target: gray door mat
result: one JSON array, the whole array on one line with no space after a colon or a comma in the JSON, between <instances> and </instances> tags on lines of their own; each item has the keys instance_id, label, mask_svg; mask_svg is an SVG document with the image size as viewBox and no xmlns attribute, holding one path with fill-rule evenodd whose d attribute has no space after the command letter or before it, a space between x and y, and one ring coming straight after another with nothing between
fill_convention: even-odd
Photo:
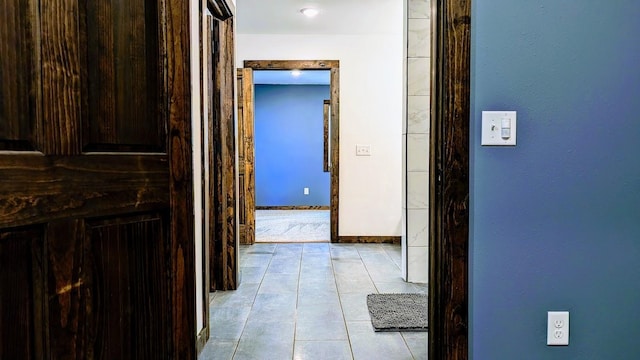
<instances>
[{"instance_id":1,"label":"gray door mat","mask_svg":"<svg viewBox=\"0 0 640 360\"><path fill-rule=\"evenodd\" d=\"M427 295L423 294L369 294L367 297L367 304L373 327L377 331L427 331Z\"/></svg>"}]
</instances>

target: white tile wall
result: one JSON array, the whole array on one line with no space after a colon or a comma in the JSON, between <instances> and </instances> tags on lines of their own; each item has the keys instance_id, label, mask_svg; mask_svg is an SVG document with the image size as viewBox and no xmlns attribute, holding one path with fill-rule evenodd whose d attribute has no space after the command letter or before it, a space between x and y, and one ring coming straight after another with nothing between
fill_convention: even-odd
<instances>
[{"instance_id":1,"label":"white tile wall","mask_svg":"<svg viewBox=\"0 0 640 360\"><path fill-rule=\"evenodd\" d=\"M409 209L407 212L412 221L407 224L407 229L406 229L408 245L409 248L416 247L428 247L429 223L429 209Z\"/></svg>"},{"instance_id":2,"label":"white tile wall","mask_svg":"<svg viewBox=\"0 0 640 360\"><path fill-rule=\"evenodd\" d=\"M430 19L408 19L408 46L407 53L409 58L422 57L430 57Z\"/></svg>"},{"instance_id":3,"label":"white tile wall","mask_svg":"<svg viewBox=\"0 0 640 360\"><path fill-rule=\"evenodd\" d=\"M430 8L428 0L408 0L408 15L410 19L421 18L430 18Z\"/></svg>"},{"instance_id":4,"label":"white tile wall","mask_svg":"<svg viewBox=\"0 0 640 360\"><path fill-rule=\"evenodd\" d=\"M406 160L407 171L412 172L429 172L429 134L415 134L409 133L407 136L407 156Z\"/></svg>"},{"instance_id":5,"label":"white tile wall","mask_svg":"<svg viewBox=\"0 0 640 360\"><path fill-rule=\"evenodd\" d=\"M427 209L428 207L429 194L428 183L428 172L407 172L407 205L408 209ZM413 219L407 219L409 222Z\"/></svg>"},{"instance_id":6,"label":"white tile wall","mask_svg":"<svg viewBox=\"0 0 640 360\"><path fill-rule=\"evenodd\" d=\"M425 133L429 133L430 123L430 96L408 96L407 103L407 132L415 134Z\"/></svg>"},{"instance_id":7,"label":"white tile wall","mask_svg":"<svg viewBox=\"0 0 640 360\"><path fill-rule=\"evenodd\" d=\"M428 281L428 247L410 247L408 255L408 282L427 283Z\"/></svg>"},{"instance_id":8,"label":"white tile wall","mask_svg":"<svg viewBox=\"0 0 640 360\"><path fill-rule=\"evenodd\" d=\"M429 176L430 78L431 69L430 48L431 31L430 26L430 7L429 0L408 0L407 39L407 104L405 124L403 128L403 174L406 184L403 193L403 208L406 214L403 218L403 251L406 251L406 274L403 274L407 281L426 283L428 279L429 227Z\"/></svg>"},{"instance_id":9,"label":"white tile wall","mask_svg":"<svg viewBox=\"0 0 640 360\"><path fill-rule=\"evenodd\" d=\"M407 63L408 75L407 84L407 93L409 96L414 95L430 95L430 58L408 58Z\"/></svg>"}]
</instances>

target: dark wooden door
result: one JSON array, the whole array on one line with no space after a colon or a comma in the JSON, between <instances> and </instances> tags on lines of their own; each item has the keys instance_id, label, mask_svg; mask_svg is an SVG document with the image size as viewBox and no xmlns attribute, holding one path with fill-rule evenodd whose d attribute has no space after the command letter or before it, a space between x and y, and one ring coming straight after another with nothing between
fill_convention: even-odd
<instances>
[{"instance_id":1,"label":"dark wooden door","mask_svg":"<svg viewBox=\"0 0 640 360\"><path fill-rule=\"evenodd\" d=\"M195 357L195 314L193 273L193 213L190 130L187 6L176 0L150 1L5 0L0 15L0 359L159 359Z\"/></svg>"},{"instance_id":2,"label":"dark wooden door","mask_svg":"<svg viewBox=\"0 0 640 360\"><path fill-rule=\"evenodd\" d=\"M238 151L239 159L238 163L239 181L239 204L238 208L239 212L239 232L240 244L251 245L255 243L255 176L254 165L255 161L254 134L254 99L253 70L250 68L241 68L237 69L238 82L237 86L238 92L237 100L238 108Z\"/></svg>"}]
</instances>

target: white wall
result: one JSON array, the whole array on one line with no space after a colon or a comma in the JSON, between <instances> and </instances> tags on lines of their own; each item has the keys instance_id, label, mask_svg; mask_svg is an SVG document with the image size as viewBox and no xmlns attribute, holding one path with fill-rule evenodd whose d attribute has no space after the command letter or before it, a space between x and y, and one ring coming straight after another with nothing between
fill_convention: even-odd
<instances>
[{"instance_id":1,"label":"white wall","mask_svg":"<svg viewBox=\"0 0 640 360\"><path fill-rule=\"evenodd\" d=\"M356 35L323 35L237 34L237 65L241 68L244 60L340 60L340 179L339 236L401 236L402 186L402 156L401 147L403 99L403 49L402 18L398 17L398 34ZM372 153L371 157L355 157L356 144L371 144Z\"/></svg>"}]
</instances>

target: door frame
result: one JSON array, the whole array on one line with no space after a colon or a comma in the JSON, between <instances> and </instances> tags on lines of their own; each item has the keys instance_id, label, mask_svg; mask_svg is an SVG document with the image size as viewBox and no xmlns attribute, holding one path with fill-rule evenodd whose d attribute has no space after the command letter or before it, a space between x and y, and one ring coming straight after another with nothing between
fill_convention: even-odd
<instances>
[{"instance_id":1,"label":"door frame","mask_svg":"<svg viewBox=\"0 0 640 360\"><path fill-rule=\"evenodd\" d=\"M210 291L221 290L236 290L239 283L239 269L237 265L239 257L238 243L237 184L238 173L236 163L237 146L235 114L235 29L235 17L217 13L216 7L211 7L213 0L208 0L209 8L213 15L213 53L209 52L213 60L213 87L210 91L210 104L209 124L210 156L209 161L210 191L213 205L209 214L210 227L209 234ZM230 0L216 0L216 4Z\"/></svg>"},{"instance_id":2,"label":"door frame","mask_svg":"<svg viewBox=\"0 0 640 360\"><path fill-rule=\"evenodd\" d=\"M330 238L332 243L339 243L339 134L340 130L339 105L339 60L245 60L243 64L243 68L250 68L254 70L330 70L330 110L331 114L330 127L330 190Z\"/></svg>"},{"instance_id":3,"label":"door frame","mask_svg":"<svg viewBox=\"0 0 640 360\"><path fill-rule=\"evenodd\" d=\"M470 193L469 188L470 128L471 12L471 0L448 1L444 0L435 0L431 2L432 44L432 84L430 162L430 210L429 312L428 355L430 359L467 359L469 354L469 250L470 220L469 205Z\"/></svg>"}]
</instances>

